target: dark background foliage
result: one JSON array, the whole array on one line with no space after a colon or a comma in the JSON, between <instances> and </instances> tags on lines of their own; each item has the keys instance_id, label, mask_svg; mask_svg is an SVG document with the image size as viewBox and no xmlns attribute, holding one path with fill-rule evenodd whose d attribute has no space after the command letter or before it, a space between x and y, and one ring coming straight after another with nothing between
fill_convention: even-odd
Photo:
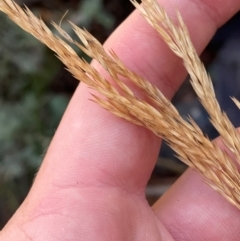
<instances>
[{"instance_id":1,"label":"dark background foliage","mask_svg":"<svg viewBox=\"0 0 240 241\"><path fill-rule=\"evenodd\" d=\"M78 83L66 70L50 50L11 22L2 12L0 18L0 127L0 229L4 225L26 196L31 186L34 177L40 165L46 150L70 98ZM78 25L86 28L102 43L118 25L129 15L134 8L128 0L19 0L15 1L21 5L25 4L48 24L53 20L58 23L68 8L69 12L65 19L69 19ZM223 28L217 34L201 56L213 77L219 101L232 119L235 125L239 125L239 115L236 109L229 100L228 95L240 97L239 91L240 81L240 37L236 30L240 23L238 14ZM150 204L168 188L173 181L184 171L185 167L176 160L168 147L164 144L157 164L147 190L147 196ZM182 86L173 101L184 118L190 114L207 134L212 138L216 136L216 132L209 123L207 115L199 103L187 80ZM64 20L62 25L71 35L71 30Z\"/></svg>"}]
</instances>

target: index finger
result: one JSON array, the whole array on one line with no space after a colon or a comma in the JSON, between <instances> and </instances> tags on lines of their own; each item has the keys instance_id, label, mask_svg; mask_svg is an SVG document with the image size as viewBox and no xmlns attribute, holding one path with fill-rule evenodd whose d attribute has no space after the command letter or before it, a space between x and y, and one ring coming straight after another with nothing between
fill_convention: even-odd
<instances>
[{"instance_id":1,"label":"index finger","mask_svg":"<svg viewBox=\"0 0 240 241\"><path fill-rule=\"evenodd\" d=\"M98 186L107 185L120 187L131 192L144 193L144 189L155 163L159 150L160 140L147 130L131 124L112 115L90 101L89 89L84 85L80 85L76 91L72 99L50 146L31 193L32 197L37 195L39 199L43 195L49 195L56 186L67 187L74 186L80 188L84 186ZM143 76L156 85L167 97L171 98L185 77L186 73L179 59L173 55L157 34L145 21L136 10L113 34L105 44L106 49L112 48L128 67ZM228 2L221 0L222 4L215 1L209 1L161 1L160 3L174 19L176 7L181 12L186 23L198 52L202 50L218 27L239 9L239 2L232 0ZM93 63L99 72L105 74L99 65ZM45 185L49 186L46 191Z\"/></svg>"}]
</instances>

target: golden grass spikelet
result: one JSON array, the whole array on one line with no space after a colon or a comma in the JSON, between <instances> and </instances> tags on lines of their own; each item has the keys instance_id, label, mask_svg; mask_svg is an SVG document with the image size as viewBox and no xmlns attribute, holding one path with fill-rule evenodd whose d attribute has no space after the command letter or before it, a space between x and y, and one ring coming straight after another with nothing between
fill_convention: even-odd
<instances>
[{"instance_id":1,"label":"golden grass spikelet","mask_svg":"<svg viewBox=\"0 0 240 241\"><path fill-rule=\"evenodd\" d=\"M177 12L179 26L174 25L166 13L163 8L161 8L155 0L142 0L142 5L138 4L136 0L130 0L142 14L145 18L158 32L174 53L182 59L187 70L191 78L191 83L202 104L209 114L213 125L218 131L227 147L232 151L238 163L240 164L240 135L226 115L226 114L221 111L219 104L216 99L214 90L210 76L207 74L206 70L199 57L191 41L188 30L182 19L181 15Z\"/></svg>"},{"instance_id":2,"label":"golden grass spikelet","mask_svg":"<svg viewBox=\"0 0 240 241\"><path fill-rule=\"evenodd\" d=\"M111 82L104 78L89 64L80 58L69 45L51 32L41 19L36 18L28 8L22 9L13 1L9 0L4 0L0 2L0 10L5 13L17 24L45 44L56 53L58 57L75 77L99 92L103 96L93 94L94 101L112 113L133 123L147 128L167 141L170 146L175 150L181 160L201 173L212 187L226 198L231 203L240 209L240 176L236 167L231 158L214 143L207 138L193 120L187 122L182 119L178 112L168 99L153 85L145 79L127 68L117 56L113 50L107 53L99 42L89 33L85 30L80 29L72 23L71 24L76 34L81 40L83 44L80 44L74 40L63 30L57 25L53 23L54 26L63 37L69 42L76 45L83 51L91 57L99 62L108 73L112 80ZM239 161L240 146L239 135L225 115L221 110L216 100L211 80L206 72L204 67L199 59L190 39L187 29L178 13L179 26L175 26L162 8L157 4L156 0L143 0L141 6L134 0L130 0L141 12L146 19L160 34L163 39L176 55L182 58L187 69L192 79L191 82L202 103L211 116L212 122L224 139L227 146L234 154L237 160ZM144 94L139 98L123 80L127 80L134 84Z\"/></svg>"}]
</instances>

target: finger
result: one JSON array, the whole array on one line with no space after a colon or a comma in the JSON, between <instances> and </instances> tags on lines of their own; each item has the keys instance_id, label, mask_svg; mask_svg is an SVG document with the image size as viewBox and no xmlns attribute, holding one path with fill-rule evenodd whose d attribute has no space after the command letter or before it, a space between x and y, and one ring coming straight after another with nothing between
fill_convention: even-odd
<instances>
[{"instance_id":1,"label":"finger","mask_svg":"<svg viewBox=\"0 0 240 241\"><path fill-rule=\"evenodd\" d=\"M159 146L159 139L145 129L135 126L108 113L95 104L89 101L90 96L87 87L82 84L76 91L54 138L37 179L41 183L68 185L82 185L97 185L104 182L109 185L124 185L133 191L145 186L154 165ZM182 82L186 74L179 59L172 54L154 31L136 11L114 32L105 45L106 49L112 48L129 68L144 76L159 87L164 94L170 98ZM233 0L220 4L213 1L172 1L159 2L173 17L177 6L188 26L196 48L200 52L220 25L239 9L239 1ZM98 70L104 73L101 68L97 65Z\"/></svg>"},{"instance_id":2,"label":"finger","mask_svg":"<svg viewBox=\"0 0 240 241\"><path fill-rule=\"evenodd\" d=\"M51 196L55 191L57 187L66 191L73 188L112 186L119 187L129 192L144 194L144 188L154 166L160 143L159 139L143 128L135 126L110 114L91 102L88 88L82 84L76 91L70 103L51 144L26 203L33 203L42 200L50 201L45 198ZM181 61L172 54L150 26L142 18L136 10L114 33L105 44L106 49L112 48L129 68L139 73L157 85L166 96L170 98L183 80L186 73L183 69ZM223 1L220 5L219 0L210 2L206 1L160 1L161 5L173 16L177 6L187 24L197 50L201 51L219 26L239 8L239 0ZM100 72L105 73L97 64L96 67Z\"/></svg>"},{"instance_id":3,"label":"finger","mask_svg":"<svg viewBox=\"0 0 240 241\"><path fill-rule=\"evenodd\" d=\"M166 193L163 198L158 201L153 207L159 220L166 228L168 230L175 240L185 240L183 241L197 240L201 241L206 240L228 240L235 241L239 240L240 230L240 211L230 204L219 194L202 181L202 176L190 169L173 185L170 191Z\"/></svg>"},{"instance_id":4,"label":"finger","mask_svg":"<svg viewBox=\"0 0 240 241\"><path fill-rule=\"evenodd\" d=\"M176 183L171 188L153 207L153 209L156 214L162 226L163 224L171 234L175 240L182 240L186 241L199 240L228 240L235 241L239 240L240 230L240 211L226 200L203 181L203 179L201 175L190 169L188 169ZM219 146L224 149L224 145L218 137L217 142Z\"/></svg>"}]
</instances>

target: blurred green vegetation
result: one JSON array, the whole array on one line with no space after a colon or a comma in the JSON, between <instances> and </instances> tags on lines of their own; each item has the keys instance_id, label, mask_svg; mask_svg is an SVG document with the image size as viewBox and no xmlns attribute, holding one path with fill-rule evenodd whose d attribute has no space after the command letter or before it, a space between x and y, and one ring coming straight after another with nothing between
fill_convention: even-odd
<instances>
[{"instance_id":1,"label":"blurred green vegetation","mask_svg":"<svg viewBox=\"0 0 240 241\"><path fill-rule=\"evenodd\" d=\"M32 182L33 177L42 160L43 154L46 149L64 111L67 105L70 95L55 93L49 89L53 77L57 72L61 66L59 62L50 51L28 34L23 31L15 25L1 13L0 18L0 71L0 173L0 206L1 226L6 220L20 204L26 195Z\"/></svg>"},{"instance_id":2,"label":"blurred green vegetation","mask_svg":"<svg viewBox=\"0 0 240 241\"><path fill-rule=\"evenodd\" d=\"M65 71L64 67L54 55L54 54L38 41L11 22L4 14L0 13L0 109L0 218L0 229L6 222L25 198L31 186L34 177L40 165L44 155L58 125L72 93L77 85L77 81L73 79L70 74ZM89 29L102 43L110 33L129 13L133 8L128 0L120 1L87 0L79 1L71 1L71 5L65 5L65 1L57 1L47 4L47 1L35 1L27 0L26 3L36 14L40 14L47 24L52 20L59 21L68 8L69 12L65 19L69 19L78 25ZM70 34L74 34L65 20L62 25ZM120 2L127 4L128 8L124 9ZM23 1L16 1L21 4ZM116 11L121 14L115 14ZM58 2L57 6L53 5Z\"/></svg>"}]
</instances>

